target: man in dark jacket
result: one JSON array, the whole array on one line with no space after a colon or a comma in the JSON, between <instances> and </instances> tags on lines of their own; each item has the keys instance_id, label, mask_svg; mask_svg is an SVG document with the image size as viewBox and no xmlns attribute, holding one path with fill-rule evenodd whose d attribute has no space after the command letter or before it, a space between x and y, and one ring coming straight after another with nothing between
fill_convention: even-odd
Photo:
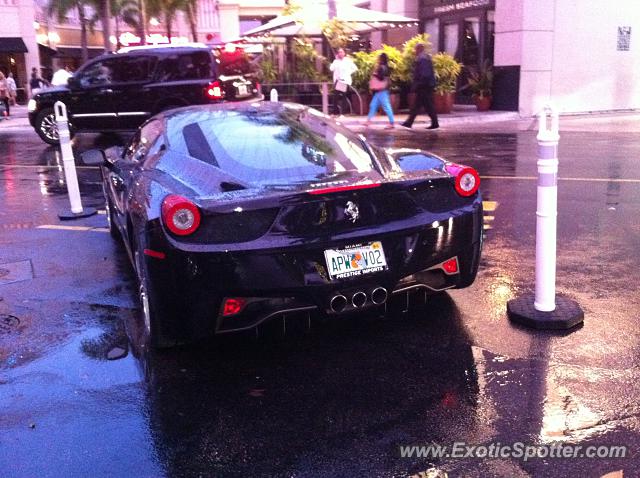
<instances>
[{"instance_id":1,"label":"man in dark jacket","mask_svg":"<svg viewBox=\"0 0 640 478\"><path fill-rule=\"evenodd\" d=\"M422 106L431 119L431 125L426 129L435 129L439 127L438 120L433 101L433 94L436 81L431 57L426 54L424 44L418 43L415 47L416 58L413 69L412 90L415 94L415 100L408 118L402 125L410 129L414 121Z\"/></svg>"}]
</instances>

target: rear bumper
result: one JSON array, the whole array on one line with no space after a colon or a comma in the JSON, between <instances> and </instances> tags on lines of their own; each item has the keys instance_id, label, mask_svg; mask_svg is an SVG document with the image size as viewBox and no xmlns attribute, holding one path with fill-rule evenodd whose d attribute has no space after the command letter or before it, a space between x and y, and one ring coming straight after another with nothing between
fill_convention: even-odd
<instances>
[{"instance_id":1,"label":"rear bumper","mask_svg":"<svg viewBox=\"0 0 640 478\"><path fill-rule=\"evenodd\" d=\"M426 288L432 290L441 290L468 285L475 275L480 257L482 226L482 206L479 198L472 206L445 220L409 230L390 232L375 236L361 238L362 242L382 241L388 266L387 270L367 275L336 280L329 280L324 257L324 249L346 247L347 243L310 243L266 250L215 252L187 252L173 248L162 231L156 228L147 236L148 248L166 253L165 259L146 257L147 263L167 315L173 323L173 333L184 338L248 329L284 313L317 311L327 315L346 314L382 304L384 300L373 300L373 290L383 289L388 297L395 292L411 288ZM248 303L241 313L226 317L221 314L225 298L244 297ZM458 257L458 271L452 274L444 271L440 265L453 257ZM338 296L346 298L346 306L337 310L332 305L332 299ZM354 296L361 293L365 295L364 305L359 306L361 295L354 306Z\"/></svg>"}]
</instances>

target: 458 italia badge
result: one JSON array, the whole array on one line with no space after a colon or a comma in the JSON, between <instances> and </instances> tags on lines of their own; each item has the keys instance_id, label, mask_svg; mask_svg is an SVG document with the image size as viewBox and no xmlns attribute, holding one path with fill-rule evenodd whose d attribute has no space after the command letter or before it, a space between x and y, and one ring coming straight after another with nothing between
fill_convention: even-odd
<instances>
[{"instance_id":1,"label":"458 italia badge","mask_svg":"<svg viewBox=\"0 0 640 478\"><path fill-rule=\"evenodd\" d=\"M353 201L348 201L344 210L345 217L349 220L354 223L357 221L360 216L359 209L356 203L352 202Z\"/></svg>"}]
</instances>

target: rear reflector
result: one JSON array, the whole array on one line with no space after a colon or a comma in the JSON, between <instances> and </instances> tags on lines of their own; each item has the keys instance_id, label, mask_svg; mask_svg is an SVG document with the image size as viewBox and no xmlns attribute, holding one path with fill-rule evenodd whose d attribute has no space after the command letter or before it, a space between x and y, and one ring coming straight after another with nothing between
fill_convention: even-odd
<instances>
[{"instance_id":1,"label":"rear reflector","mask_svg":"<svg viewBox=\"0 0 640 478\"><path fill-rule=\"evenodd\" d=\"M143 251L145 255L155 258L160 259L164 259L166 258L166 254L162 252L149 249L144 249Z\"/></svg>"},{"instance_id":2,"label":"rear reflector","mask_svg":"<svg viewBox=\"0 0 640 478\"><path fill-rule=\"evenodd\" d=\"M309 194L318 195L339 192L344 192L354 190L375 188L380 186L380 183L369 183L365 184L361 184L345 186L333 187L325 188L316 190L312 190L308 191Z\"/></svg>"},{"instance_id":3,"label":"rear reflector","mask_svg":"<svg viewBox=\"0 0 640 478\"><path fill-rule=\"evenodd\" d=\"M226 317L226 316L230 316L239 314L244 308L246 304L246 300L242 298L227 298L224 302L222 310L222 315Z\"/></svg>"},{"instance_id":4,"label":"rear reflector","mask_svg":"<svg viewBox=\"0 0 640 478\"><path fill-rule=\"evenodd\" d=\"M458 269L458 264L457 257L454 257L446 261L441 264L441 268L443 269L446 274L454 274L458 273L459 267Z\"/></svg>"}]
</instances>

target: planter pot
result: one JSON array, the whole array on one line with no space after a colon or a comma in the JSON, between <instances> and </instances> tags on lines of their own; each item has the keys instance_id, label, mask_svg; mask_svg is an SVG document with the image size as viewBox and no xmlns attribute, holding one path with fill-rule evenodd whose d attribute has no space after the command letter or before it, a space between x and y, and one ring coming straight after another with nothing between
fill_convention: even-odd
<instances>
[{"instance_id":1,"label":"planter pot","mask_svg":"<svg viewBox=\"0 0 640 478\"><path fill-rule=\"evenodd\" d=\"M434 104L437 114L442 114L451 113L453 106L455 93L446 93L442 94L438 93L434 93Z\"/></svg>"},{"instance_id":2,"label":"planter pot","mask_svg":"<svg viewBox=\"0 0 640 478\"><path fill-rule=\"evenodd\" d=\"M485 96L481 97L477 96L474 96L473 99L478 111L487 111L490 109L491 103L491 97L489 96Z\"/></svg>"}]
</instances>

